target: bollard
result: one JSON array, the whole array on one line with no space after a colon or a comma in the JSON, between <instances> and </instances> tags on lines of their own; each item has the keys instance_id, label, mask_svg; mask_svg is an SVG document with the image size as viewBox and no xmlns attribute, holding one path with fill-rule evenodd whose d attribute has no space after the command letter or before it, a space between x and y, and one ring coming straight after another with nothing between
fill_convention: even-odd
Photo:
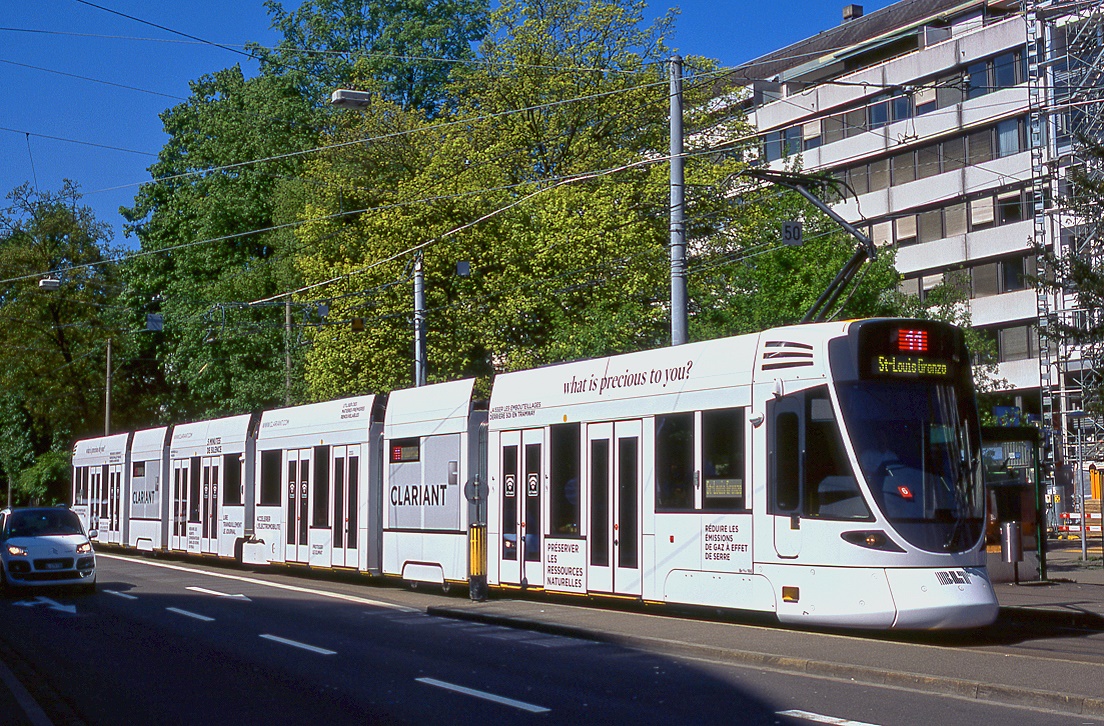
<instances>
[{"instance_id":1,"label":"bollard","mask_svg":"<svg viewBox=\"0 0 1104 726\"><path fill-rule=\"evenodd\" d=\"M1023 555L1021 529L1021 523L1014 521L1001 523L1001 542L1002 558L1004 562L1012 563L1014 568L1014 584L1019 585L1018 570L1018 563L1023 560Z\"/></svg>"},{"instance_id":2,"label":"bollard","mask_svg":"<svg viewBox=\"0 0 1104 726\"><path fill-rule=\"evenodd\" d=\"M1019 522L1012 521L1002 523L1001 528L1001 549L1003 561L1007 563L1015 563L1023 560L1021 526Z\"/></svg>"},{"instance_id":3,"label":"bollard","mask_svg":"<svg viewBox=\"0 0 1104 726\"><path fill-rule=\"evenodd\" d=\"M469 529L469 594L472 601L481 602L487 600L487 529L485 524L470 524Z\"/></svg>"}]
</instances>

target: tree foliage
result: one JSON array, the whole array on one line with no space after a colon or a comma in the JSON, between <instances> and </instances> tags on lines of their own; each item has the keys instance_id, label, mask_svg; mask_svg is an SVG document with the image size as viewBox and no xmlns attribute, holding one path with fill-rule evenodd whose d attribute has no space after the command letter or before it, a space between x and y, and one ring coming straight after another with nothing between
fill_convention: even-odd
<instances>
[{"instance_id":1,"label":"tree foliage","mask_svg":"<svg viewBox=\"0 0 1104 726\"><path fill-rule=\"evenodd\" d=\"M104 419L107 339L113 339L123 351L128 344L125 310L117 304L121 285L113 259L118 253L107 244L107 227L96 221L90 209L79 205L80 196L75 186L67 182L59 192L36 191L26 184L7 194L8 204L0 213L0 345L6 353L0 371L0 468L9 484L20 490L20 472L49 451L69 452L73 438L101 432ZM140 402L141 393L132 389L132 379L123 368L112 393ZM46 270L61 277L57 290L42 289L37 284ZM124 407L117 416L122 424L131 423L130 409ZM36 487L23 494L44 495Z\"/></svg>"}]
</instances>

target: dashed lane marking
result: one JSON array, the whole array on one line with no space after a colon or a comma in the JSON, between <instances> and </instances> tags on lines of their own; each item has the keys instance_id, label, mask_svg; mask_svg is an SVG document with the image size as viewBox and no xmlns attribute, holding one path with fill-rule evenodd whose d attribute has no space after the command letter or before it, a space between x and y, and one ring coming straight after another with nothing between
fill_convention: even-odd
<instances>
[{"instance_id":1,"label":"dashed lane marking","mask_svg":"<svg viewBox=\"0 0 1104 726\"><path fill-rule=\"evenodd\" d=\"M335 651L292 640L269 634L262 634L258 637L268 640L323 655L334 655L338 652Z\"/></svg>"},{"instance_id":2,"label":"dashed lane marking","mask_svg":"<svg viewBox=\"0 0 1104 726\"><path fill-rule=\"evenodd\" d=\"M117 597L124 599L131 600L136 600L139 598L137 596L126 593L121 592L112 590L103 590L104 593Z\"/></svg>"},{"instance_id":3,"label":"dashed lane marking","mask_svg":"<svg viewBox=\"0 0 1104 726\"><path fill-rule=\"evenodd\" d=\"M795 718L817 723L830 724L836 726L876 726L876 725L858 721L824 715L800 710L777 711L777 715Z\"/></svg>"},{"instance_id":4,"label":"dashed lane marking","mask_svg":"<svg viewBox=\"0 0 1104 726\"><path fill-rule=\"evenodd\" d=\"M205 622L214 622L214 618L189 611L173 607L166 607L166 610L177 614Z\"/></svg>"},{"instance_id":5,"label":"dashed lane marking","mask_svg":"<svg viewBox=\"0 0 1104 726\"><path fill-rule=\"evenodd\" d=\"M416 681L429 685L508 706L532 713L549 713L550 709L540 706L513 699L487 692L469 688L430 678L417 678Z\"/></svg>"}]
</instances>

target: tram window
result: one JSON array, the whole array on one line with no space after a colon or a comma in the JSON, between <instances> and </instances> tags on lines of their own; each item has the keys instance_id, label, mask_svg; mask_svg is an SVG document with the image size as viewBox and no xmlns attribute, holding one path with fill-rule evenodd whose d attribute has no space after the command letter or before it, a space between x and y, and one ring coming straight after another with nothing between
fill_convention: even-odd
<instances>
[{"instance_id":1,"label":"tram window","mask_svg":"<svg viewBox=\"0 0 1104 726\"><path fill-rule=\"evenodd\" d=\"M550 441L550 534L573 536L580 534L580 509L579 504L581 459L580 442L580 424L561 424L551 426Z\"/></svg>"},{"instance_id":2,"label":"tram window","mask_svg":"<svg viewBox=\"0 0 1104 726\"><path fill-rule=\"evenodd\" d=\"M200 472L201 466L201 462L199 457L192 457L190 461L190 497L189 522L198 523L202 521L200 516L201 482Z\"/></svg>"},{"instance_id":3,"label":"tram window","mask_svg":"<svg viewBox=\"0 0 1104 726\"><path fill-rule=\"evenodd\" d=\"M800 458L799 421L798 414L791 412L781 412L775 418L775 433L774 500L774 510L778 512L793 512L798 509L800 502L800 493L799 462Z\"/></svg>"},{"instance_id":4,"label":"tram window","mask_svg":"<svg viewBox=\"0 0 1104 726\"><path fill-rule=\"evenodd\" d=\"M359 500L358 496L359 486L359 456L350 456L348 460L348 476L347 497L348 501L347 512L347 529L350 539L348 547L352 548L356 546L356 535L358 523Z\"/></svg>"},{"instance_id":5,"label":"tram window","mask_svg":"<svg viewBox=\"0 0 1104 726\"><path fill-rule=\"evenodd\" d=\"M77 483L74 501L74 505L88 505L88 467L80 467L77 472L76 477Z\"/></svg>"},{"instance_id":6,"label":"tram window","mask_svg":"<svg viewBox=\"0 0 1104 726\"><path fill-rule=\"evenodd\" d=\"M704 412L702 424L703 509L709 511L747 510L745 478L744 409L726 409Z\"/></svg>"},{"instance_id":7,"label":"tram window","mask_svg":"<svg viewBox=\"0 0 1104 726\"><path fill-rule=\"evenodd\" d=\"M280 505L282 492L281 480L282 452L279 450L261 451L261 479L260 504L265 505Z\"/></svg>"},{"instance_id":8,"label":"tram window","mask_svg":"<svg viewBox=\"0 0 1104 726\"><path fill-rule=\"evenodd\" d=\"M242 479L241 475L242 465L238 454L224 454L223 459L223 503L227 505L239 505L243 503Z\"/></svg>"},{"instance_id":9,"label":"tram window","mask_svg":"<svg viewBox=\"0 0 1104 726\"><path fill-rule=\"evenodd\" d=\"M329 527L330 450L330 446L319 446L314 448L314 502L312 526L319 527Z\"/></svg>"},{"instance_id":10,"label":"tram window","mask_svg":"<svg viewBox=\"0 0 1104 726\"><path fill-rule=\"evenodd\" d=\"M807 392L807 416L805 436L805 501L804 512L806 516L830 519L866 519L870 517L870 512L862 497L849 460L844 449L840 429L825 388L818 388Z\"/></svg>"},{"instance_id":11,"label":"tram window","mask_svg":"<svg viewBox=\"0 0 1104 726\"><path fill-rule=\"evenodd\" d=\"M656 496L656 511L694 510L695 506L695 495L693 483L694 467L694 415L690 413L659 416L655 418Z\"/></svg>"},{"instance_id":12,"label":"tram window","mask_svg":"<svg viewBox=\"0 0 1104 726\"><path fill-rule=\"evenodd\" d=\"M146 466L144 461L140 462L133 462L132 467L132 477L137 478L145 477L145 470Z\"/></svg>"}]
</instances>

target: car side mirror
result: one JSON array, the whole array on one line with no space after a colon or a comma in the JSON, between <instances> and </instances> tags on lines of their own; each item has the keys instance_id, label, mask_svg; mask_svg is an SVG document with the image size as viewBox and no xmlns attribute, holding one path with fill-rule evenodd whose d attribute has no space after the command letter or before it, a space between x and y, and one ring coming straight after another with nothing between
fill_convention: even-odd
<instances>
[{"instance_id":1,"label":"car side mirror","mask_svg":"<svg viewBox=\"0 0 1104 726\"><path fill-rule=\"evenodd\" d=\"M99 533L97 529L92 529L87 532L89 539L93 539L97 538Z\"/></svg>"}]
</instances>

